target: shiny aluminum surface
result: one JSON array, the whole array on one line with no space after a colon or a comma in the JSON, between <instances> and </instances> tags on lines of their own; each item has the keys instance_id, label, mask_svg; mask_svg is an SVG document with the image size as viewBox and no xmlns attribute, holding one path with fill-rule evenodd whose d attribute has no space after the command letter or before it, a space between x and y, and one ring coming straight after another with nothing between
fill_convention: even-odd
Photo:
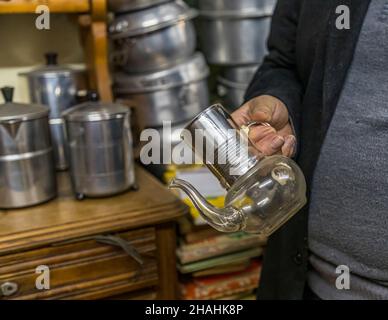
<instances>
[{"instance_id":1,"label":"shiny aluminum surface","mask_svg":"<svg viewBox=\"0 0 388 320\"><path fill-rule=\"evenodd\" d=\"M132 11L146 8L170 1L171 0L108 0L108 6L109 10L113 12L120 13Z\"/></svg>"},{"instance_id":2,"label":"shiny aluminum surface","mask_svg":"<svg viewBox=\"0 0 388 320\"><path fill-rule=\"evenodd\" d=\"M71 175L74 191L79 199L84 196L91 197L100 197L113 195L126 190L134 186L135 182L133 153L132 148L132 137L129 123L130 111L126 107L127 113L119 117L115 117L108 119L103 116L99 119L95 116L93 121L76 119L73 122L71 118L65 116L66 123Z\"/></svg>"},{"instance_id":3,"label":"shiny aluminum surface","mask_svg":"<svg viewBox=\"0 0 388 320\"><path fill-rule=\"evenodd\" d=\"M113 41L113 50L111 57L113 65L130 73L137 73L150 72L165 69L185 60L194 53L196 46L196 33L191 19L195 16L195 12L190 9L182 1L165 3L146 9L121 15L109 26L110 36Z\"/></svg>"},{"instance_id":4,"label":"shiny aluminum surface","mask_svg":"<svg viewBox=\"0 0 388 320\"><path fill-rule=\"evenodd\" d=\"M65 66L57 65L56 62L57 57L55 53L46 53L47 65L22 75L27 77L30 96L32 102L48 106L50 109L50 122L54 151L56 167L59 170L65 170L68 166L65 147L64 146L64 129L61 118L61 113L65 110L73 106L77 103L77 92L87 89L85 71L75 69ZM53 59L52 63L48 60Z\"/></svg>"},{"instance_id":5,"label":"shiny aluminum surface","mask_svg":"<svg viewBox=\"0 0 388 320\"><path fill-rule=\"evenodd\" d=\"M234 111L243 104L244 100L244 96L248 86L247 84L232 82L228 80L218 76L217 81L217 92L218 96L222 99L223 103L227 110Z\"/></svg>"},{"instance_id":6,"label":"shiny aluminum surface","mask_svg":"<svg viewBox=\"0 0 388 320\"><path fill-rule=\"evenodd\" d=\"M216 15L220 16L229 13L230 16L242 16L242 15L259 16L272 15L274 8L276 4L276 0L214 0L197 0L197 7L201 10L202 14Z\"/></svg>"},{"instance_id":7,"label":"shiny aluminum surface","mask_svg":"<svg viewBox=\"0 0 388 320\"><path fill-rule=\"evenodd\" d=\"M115 74L113 89L116 97L122 100L128 100L131 105L135 107L139 122L141 128L156 127L161 126L165 120L174 123L178 123L191 118L203 110L203 108L209 104L209 94L207 84L207 78L209 70L202 55L198 53L188 60L172 68L157 72L147 74L131 76L121 73Z\"/></svg>"},{"instance_id":8,"label":"shiny aluminum surface","mask_svg":"<svg viewBox=\"0 0 388 320\"><path fill-rule=\"evenodd\" d=\"M259 66L258 64L253 64L255 65L233 66L227 67L222 70L222 78L223 78L231 82L243 84L249 84L251 81Z\"/></svg>"},{"instance_id":9,"label":"shiny aluminum surface","mask_svg":"<svg viewBox=\"0 0 388 320\"><path fill-rule=\"evenodd\" d=\"M210 19L202 17L198 22L198 34L201 44L201 48L210 64L227 65L239 65L260 63L267 53L266 42L270 29L270 24L271 20L269 17L253 19Z\"/></svg>"},{"instance_id":10,"label":"shiny aluminum surface","mask_svg":"<svg viewBox=\"0 0 388 320\"><path fill-rule=\"evenodd\" d=\"M219 180L224 187L228 188L258 162L261 155L259 151L252 145L247 136L237 125L226 110L221 105L217 104L208 108L197 116L186 126L181 135L182 139L191 147L193 151L206 165L210 170Z\"/></svg>"},{"instance_id":11,"label":"shiny aluminum surface","mask_svg":"<svg viewBox=\"0 0 388 320\"><path fill-rule=\"evenodd\" d=\"M221 72L222 76L219 76L217 80L217 88L218 94L222 99L227 109L233 111L244 103L244 96L247 89L259 65L249 65L247 66L237 66L227 67Z\"/></svg>"},{"instance_id":12,"label":"shiny aluminum surface","mask_svg":"<svg viewBox=\"0 0 388 320\"><path fill-rule=\"evenodd\" d=\"M6 110L12 110L14 105L21 109L28 110L28 114L32 115L29 105L15 104L10 101L0 106L0 111L3 116L0 120L0 208L4 209L19 208L33 205L44 202L56 196L56 184L53 157L48 121L48 110L42 106L39 108L35 105L36 115L31 117L26 120L23 116L18 119L7 120L6 114L3 114ZM42 110L46 110L45 114L42 114Z\"/></svg>"},{"instance_id":13,"label":"shiny aluminum surface","mask_svg":"<svg viewBox=\"0 0 388 320\"><path fill-rule=\"evenodd\" d=\"M208 61L213 64L228 65L259 64L267 52L266 46L266 42L270 29L271 16L276 2L275 0L241 0L237 1L233 0L198 0L198 6L200 13L200 17L198 20L198 33L202 49Z\"/></svg>"}]
</instances>

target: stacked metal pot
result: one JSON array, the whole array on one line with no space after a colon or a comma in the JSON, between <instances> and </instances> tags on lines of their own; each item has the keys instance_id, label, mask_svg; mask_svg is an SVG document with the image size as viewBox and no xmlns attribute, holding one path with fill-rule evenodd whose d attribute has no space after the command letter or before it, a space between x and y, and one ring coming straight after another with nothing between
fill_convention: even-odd
<instances>
[{"instance_id":1,"label":"stacked metal pot","mask_svg":"<svg viewBox=\"0 0 388 320\"><path fill-rule=\"evenodd\" d=\"M225 101L223 103L231 109L239 107L243 101L243 95L251 80L258 66L261 62L267 52L266 47L266 41L269 33L271 17L277 0L196 0L195 4L199 11L198 26L201 48L210 64L218 65L222 67L221 75L218 79L218 93Z\"/></svg>"},{"instance_id":2,"label":"stacked metal pot","mask_svg":"<svg viewBox=\"0 0 388 320\"><path fill-rule=\"evenodd\" d=\"M109 28L109 34L112 41L112 51L111 58L114 71L113 77L114 81L113 90L116 98L122 101L127 101L130 106L134 107L138 120L140 129L153 128L160 131L164 122L169 121L173 128L183 127L184 123L196 115L209 104L209 97L207 83L209 71L203 55L199 52L195 53L196 43L196 34L192 19L197 16L197 11L188 7L183 1L117 0L111 0L109 6L115 13L115 17Z\"/></svg>"}]
</instances>

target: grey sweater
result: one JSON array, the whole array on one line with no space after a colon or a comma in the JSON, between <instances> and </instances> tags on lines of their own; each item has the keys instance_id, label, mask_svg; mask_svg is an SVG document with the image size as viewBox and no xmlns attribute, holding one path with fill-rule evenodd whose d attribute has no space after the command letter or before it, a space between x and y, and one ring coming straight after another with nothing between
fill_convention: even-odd
<instances>
[{"instance_id":1,"label":"grey sweater","mask_svg":"<svg viewBox=\"0 0 388 320\"><path fill-rule=\"evenodd\" d=\"M308 276L309 287L322 299L388 299L388 0L372 0L361 31L353 61L321 152L313 180L309 217L309 244L311 253L310 260L312 268ZM350 270L350 290L338 290L335 285L335 281L338 276L335 272L335 268L340 265L347 265Z\"/></svg>"}]
</instances>

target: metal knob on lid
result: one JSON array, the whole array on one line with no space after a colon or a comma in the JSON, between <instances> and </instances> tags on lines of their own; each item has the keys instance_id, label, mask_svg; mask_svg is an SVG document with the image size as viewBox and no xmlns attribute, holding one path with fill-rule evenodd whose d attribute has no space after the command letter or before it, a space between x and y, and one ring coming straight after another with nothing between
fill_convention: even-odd
<instances>
[{"instance_id":1,"label":"metal knob on lid","mask_svg":"<svg viewBox=\"0 0 388 320\"><path fill-rule=\"evenodd\" d=\"M55 52L49 52L45 54L46 61L46 65L49 66L57 65L59 63L57 62L58 54Z\"/></svg>"},{"instance_id":2,"label":"metal knob on lid","mask_svg":"<svg viewBox=\"0 0 388 320\"><path fill-rule=\"evenodd\" d=\"M12 102L13 98L14 88L12 87L2 87L1 90L5 103Z\"/></svg>"}]
</instances>

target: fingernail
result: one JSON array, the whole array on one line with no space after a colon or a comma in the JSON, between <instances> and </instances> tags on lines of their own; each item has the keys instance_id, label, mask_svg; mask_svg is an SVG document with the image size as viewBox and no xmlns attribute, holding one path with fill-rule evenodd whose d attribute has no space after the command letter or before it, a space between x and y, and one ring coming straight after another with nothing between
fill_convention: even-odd
<instances>
[{"instance_id":1,"label":"fingernail","mask_svg":"<svg viewBox=\"0 0 388 320\"><path fill-rule=\"evenodd\" d=\"M294 147L296 143L296 138L293 136L288 136L287 138L286 136L285 143L286 144L290 146L290 147Z\"/></svg>"},{"instance_id":2,"label":"fingernail","mask_svg":"<svg viewBox=\"0 0 388 320\"><path fill-rule=\"evenodd\" d=\"M272 141L271 143L271 147L274 149L278 149L279 148L283 145L285 141L283 140L285 139L279 136L275 136Z\"/></svg>"},{"instance_id":3,"label":"fingernail","mask_svg":"<svg viewBox=\"0 0 388 320\"><path fill-rule=\"evenodd\" d=\"M293 136L289 136L285 138L284 149L287 150L288 150L288 156L291 157L294 155L296 147L296 138Z\"/></svg>"}]
</instances>

